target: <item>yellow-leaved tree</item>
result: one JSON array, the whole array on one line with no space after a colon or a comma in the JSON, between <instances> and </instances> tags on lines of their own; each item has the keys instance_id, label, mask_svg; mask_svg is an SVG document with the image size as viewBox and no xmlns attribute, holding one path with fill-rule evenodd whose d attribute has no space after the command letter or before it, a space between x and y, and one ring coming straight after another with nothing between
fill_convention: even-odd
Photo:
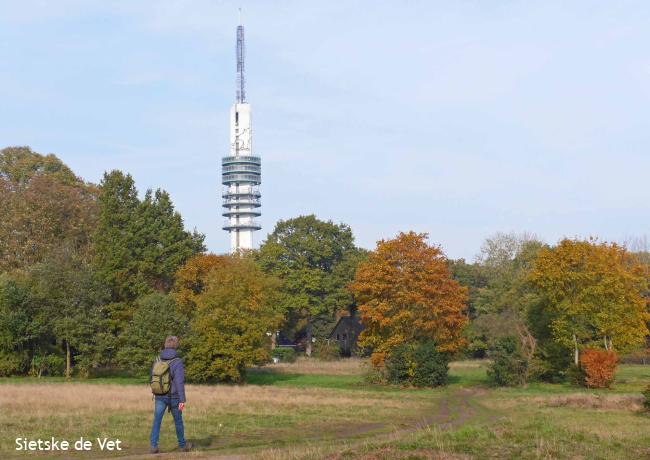
<instances>
[{"instance_id":1,"label":"yellow-leaved tree","mask_svg":"<svg viewBox=\"0 0 650 460\"><path fill-rule=\"evenodd\" d=\"M439 247L428 245L426 234L410 232L399 234L395 239L379 241L375 250L369 254L367 260L359 264L355 278L349 287L355 298L364 329L359 338L359 345L373 350L373 363L380 367L383 363L384 357L396 347L405 344L414 344L434 340L439 352L455 352L464 344L461 333L467 322L466 312L467 290L451 277L446 258Z\"/></svg>"},{"instance_id":2,"label":"yellow-leaved tree","mask_svg":"<svg viewBox=\"0 0 650 460\"><path fill-rule=\"evenodd\" d=\"M555 247L541 249L528 279L542 296L538 319L547 323L553 340L572 351L575 365L579 363L580 349L597 348L626 352L643 342L648 332L647 323L650 319L647 302L644 296L648 291L648 269L623 247L591 239L587 241L564 239Z\"/></svg>"},{"instance_id":3,"label":"yellow-leaved tree","mask_svg":"<svg viewBox=\"0 0 650 460\"><path fill-rule=\"evenodd\" d=\"M270 338L268 333L277 330L282 318L275 308L279 280L263 273L250 255L234 254L220 257L198 256L199 259L189 261L187 266L179 273L186 278L177 283L176 298L186 312L191 305L189 332L185 343L188 349L186 357L186 371L188 380L198 382L216 381L239 382L243 380L248 367L269 361Z\"/></svg>"}]
</instances>

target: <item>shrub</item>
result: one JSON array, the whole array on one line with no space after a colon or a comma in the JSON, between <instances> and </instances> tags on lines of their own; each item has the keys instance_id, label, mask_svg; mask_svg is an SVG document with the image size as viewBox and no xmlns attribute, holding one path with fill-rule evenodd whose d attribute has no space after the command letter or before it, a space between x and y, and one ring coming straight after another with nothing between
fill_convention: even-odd
<instances>
[{"instance_id":1,"label":"shrub","mask_svg":"<svg viewBox=\"0 0 650 460\"><path fill-rule=\"evenodd\" d=\"M589 388L609 388L613 382L618 360L617 354L613 351L594 349L586 349L581 352L580 359L580 367L584 374L584 385Z\"/></svg>"},{"instance_id":2,"label":"shrub","mask_svg":"<svg viewBox=\"0 0 650 460\"><path fill-rule=\"evenodd\" d=\"M575 366L573 363L573 351L561 345L554 342L546 342L539 344L534 355L528 364L528 378L551 383L560 383L572 378L575 373Z\"/></svg>"},{"instance_id":3,"label":"shrub","mask_svg":"<svg viewBox=\"0 0 650 460\"><path fill-rule=\"evenodd\" d=\"M278 358L282 362L287 362L291 363L295 362L297 358L297 354L292 347L278 347L272 350L271 354L273 358Z\"/></svg>"},{"instance_id":4,"label":"shrub","mask_svg":"<svg viewBox=\"0 0 650 460\"><path fill-rule=\"evenodd\" d=\"M487 370L488 379L491 385L496 386L514 386L523 385L527 382L528 362L521 352L516 338L511 336L501 337L496 343L492 356L493 361Z\"/></svg>"},{"instance_id":5,"label":"shrub","mask_svg":"<svg viewBox=\"0 0 650 460\"><path fill-rule=\"evenodd\" d=\"M447 384L448 368L448 355L441 353L437 350L436 344L431 340L415 346L403 345L396 348L389 354L385 362L385 371L386 381L391 384L407 384L419 387L433 387Z\"/></svg>"},{"instance_id":6,"label":"shrub","mask_svg":"<svg viewBox=\"0 0 650 460\"><path fill-rule=\"evenodd\" d=\"M642 393L644 397L643 405L646 410L650 412L650 383L644 390Z\"/></svg>"},{"instance_id":7,"label":"shrub","mask_svg":"<svg viewBox=\"0 0 650 460\"><path fill-rule=\"evenodd\" d=\"M341 351L339 345L335 342L331 342L320 340L315 343L313 349L313 353L314 357L320 360L325 361L333 361L339 359L341 356Z\"/></svg>"},{"instance_id":8,"label":"shrub","mask_svg":"<svg viewBox=\"0 0 650 460\"><path fill-rule=\"evenodd\" d=\"M409 382L413 375L413 370L414 366L412 352L412 348L407 345L401 345L392 350L385 360L386 380L391 384L403 384Z\"/></svg>"},{"instance_id":9,"label":"shrub","mask_svg":"<svg viewBox=\"0 0 650 460\"><path fill-rule=\"evenodd\" d=\"M54 376L55 375L63 375L65 368L65 359L62 355L49 354L44 355L35 355L32 360L32 367L29 373L31 376L40 377L44 375Z\"/></svg>"},{"instance_id":10,"label":"shrub","mask_svg":"<svg viewBox=\"0 0 650 460\"><path fill-rule=\"evenodd\" d=\"M449 367L447 355L439 352L433 340L422 344L415 348L413 354L413 359L415 366L412 379L412 385L419 387L433 387L446 385L447 381Z\"/></svg>"},{"instance_id":11,"label":"shrub","mask_svg":"<svg viewBox=\"0 0 650 460\"><path fill-rule=\"evenodd\" d=\"M18 352L14 351L8 353L4 351L0 351L0 377L5 377L24 373L28 360L28 356L26 352Z\"/></svg>"},{"instance_id":12,"label":"shrub","mask_svg":"<svg viewBox=\"0 0 650 460\"><path fill-rule=\"evenodd\" d=\"M576 386L585 386L585 381L586 375L583 368L580 366L576 366L575 364L571 364L566 372L566 379L571 385Z\"/></svg>"}]
</instances>

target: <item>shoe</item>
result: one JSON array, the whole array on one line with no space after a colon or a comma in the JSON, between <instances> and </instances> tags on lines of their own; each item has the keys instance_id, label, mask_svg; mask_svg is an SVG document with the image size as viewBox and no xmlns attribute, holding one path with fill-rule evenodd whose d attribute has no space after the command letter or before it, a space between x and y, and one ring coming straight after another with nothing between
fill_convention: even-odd
<instances>
[{"instance_id":1,"label":"shoe","mask_svg":"<svg viewBox=\"0 0 650 460\"><path fill-rule=\"evenodd\" d=\"M149 449L150 454L158 454L160 451L158 447L150 447L150 451Z\"/></svg>"},{"instance_id":2,"label":"shoe","mask_svg":"<svg viewBox=\"0 0 650 460\"><path fill-rule=\"evenodd\" d=\"M185 447L179 449L183 452L189 452L194 449L194 445L191 443L187 443L185 446Z\"/></svg>"}]
</instances>

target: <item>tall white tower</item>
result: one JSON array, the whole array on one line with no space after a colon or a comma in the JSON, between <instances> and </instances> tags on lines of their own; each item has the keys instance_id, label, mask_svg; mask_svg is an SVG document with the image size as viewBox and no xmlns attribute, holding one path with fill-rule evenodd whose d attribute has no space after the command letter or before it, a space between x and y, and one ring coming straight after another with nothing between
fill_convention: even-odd
<instances>
[{"instance_id":1,"label":"tall white tower","mask_svg":"<svg viewBox=\"0 0 650 460\"><path fill-rule=\"evenodd\" d=\"M231 251L235 252L241 249L253 249L253 232L261 229L261 225L255 218L261 216L261 195L258 188L261 183L261 157L253 156L252 142L251 106L246 101L244 67L245 50L244 41L244 27L240 24L237 28L237 90L236 101L230 112L230 154L222 159L223 206L225 209L222 216L226 217L223 229L229 232L231 240Z\"/></svg>"}]
</instances>

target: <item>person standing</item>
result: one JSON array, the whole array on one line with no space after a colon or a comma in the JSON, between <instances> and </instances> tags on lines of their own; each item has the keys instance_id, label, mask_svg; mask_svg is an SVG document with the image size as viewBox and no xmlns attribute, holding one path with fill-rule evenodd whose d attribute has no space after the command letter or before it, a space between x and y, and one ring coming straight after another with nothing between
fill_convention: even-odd
<instances>
[{"instance_id":1,"label":"person standing","mask_svg":"<svg viewBox=\"0 0 650 460\"><path fill-rule=\"evenodd\" d=\"M154 416L150 439L150 453L159 453L158 443L162 419L166 410L172 412L179 448L183 451L189 451L184 435L184 427L182 415L185 406L184 367L182 359L178 357L177 350L180 340L175 336L170 336L165 339L164 348L152 368L150 376L150 381L154 395ZM161 395L165 389L169 390ZM157 384L160 389L155 389Z\"/></svg>"}]
</instances>

